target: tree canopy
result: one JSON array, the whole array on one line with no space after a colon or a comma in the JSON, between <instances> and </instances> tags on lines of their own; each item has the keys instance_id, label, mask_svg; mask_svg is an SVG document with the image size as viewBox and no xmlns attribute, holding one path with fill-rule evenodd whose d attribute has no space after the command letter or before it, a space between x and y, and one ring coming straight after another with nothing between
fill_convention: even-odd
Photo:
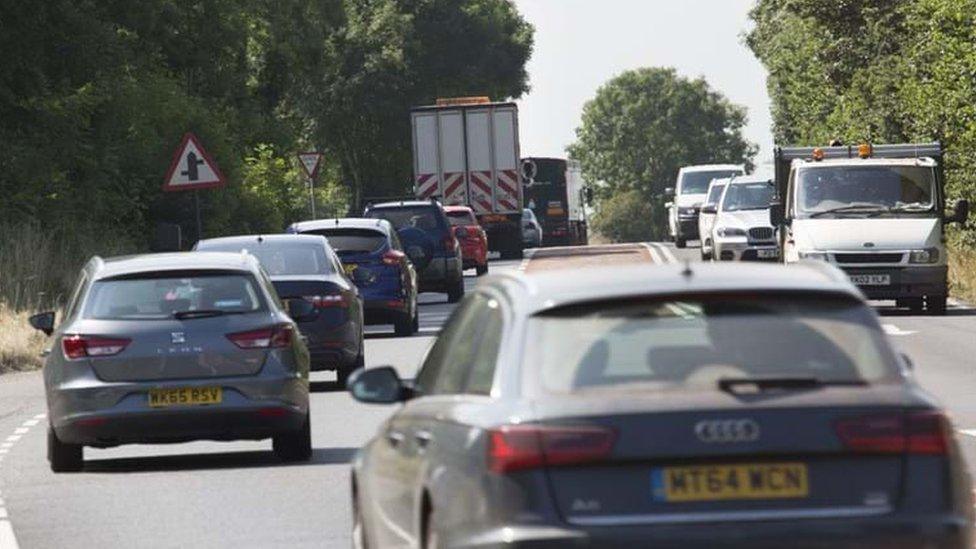
<instances>
[{"instance_id":1,"label":"tree canopy","mask_svg":"<svg viewBox=\"0 0 976 549\"><path fill-rule=\"evenodd\" d=\"M684 165L712 163L750 163L757 149L743 138L742 129L746 122L746 111L711 88L704 79L681 78L672 68L643 68L623 73L604 84L584 107L581 125L576 131L578 140L568 148L570 155L580 161L587 180L602 182L595 191L601 202L626 191L639 191L646 201L663 208L663 189L673 185L678 169ZM664 216L659 216L660 221L644 231L650 236L661 236Z\"/></svg>"}]
</instances>

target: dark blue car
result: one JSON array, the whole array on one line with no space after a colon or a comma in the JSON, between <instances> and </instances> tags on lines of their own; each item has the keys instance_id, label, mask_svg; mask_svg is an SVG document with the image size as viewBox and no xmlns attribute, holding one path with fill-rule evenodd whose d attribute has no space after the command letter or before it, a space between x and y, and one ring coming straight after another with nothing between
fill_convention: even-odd
<instances>
[{"instance_id":1,"label":"dark blue car","mask_svg":"<svg viewBox=\"0 0 976 549\"><path fill-rule=\"evenodd\" d=\"M338 255L347 274L360 290L360 295L364 302L366 324L393 324L397 336L409 336L418 330L418 316L417 299L418 287L416 271L410 259L406 254L396 231L388 221L380 219L344 218L301 222L290 225L286 232L324 236Z\"/></svg>"}]
</instances>

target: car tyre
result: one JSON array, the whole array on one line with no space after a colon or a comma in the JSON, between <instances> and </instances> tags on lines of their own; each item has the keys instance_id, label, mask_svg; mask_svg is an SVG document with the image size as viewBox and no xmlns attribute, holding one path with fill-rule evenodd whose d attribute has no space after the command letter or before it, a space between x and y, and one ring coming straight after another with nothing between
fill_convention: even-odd
<instances>
[{"instance_id":1,"label":"car tyre","mask_svg":"<svg viewBox=\"0 0 976 549\"><path fill-rule=\"evenodd\" d=\"M51 470L56 473L69 472L77 472L82 470L84 462L83 455L83 446L78 444L72 444L61 442L58 438L52 427L48 426L47 441L48 456Z\"/></svg>"},{"instance_id":2,"label":"car tyre","mask_svg":"<svg viewBox=\"0 0 976 549\"><path fill-rule=\"evenodd\" d=\"M448 303L456 303L460 301L463 297L465 292L464 283L463 277L459 277L451 286L447 292L448 296Z\"/></svg>"},{"instance_id":3,"label":"car tyre","mask_svg":"<svg viewBox=\"0 0 976 549\"><path fill-rule=\"evenodd\" d=\"M428 509L425 514L424 518L423 539L423 549L439 549L441 545L438 532L435 524L434 523L435 518L433 509Z\"/></svg>"},{"instance_id":4,"label":"car tyre","mask_svg":"<svg viewBox=\"0 0 976 549\"><path fill-rule=\"evenodd\" d=\"M307 413L302 426L298 431L281 434L273 437L273 452L281 461L290 462L307 461L311 458L312 450L310 423L310 413Z\"/></svg>"},{"instance_id":5,"label":"car tyre","mask_svg":"<svg viewBox=\"0 0 976 549\"><path fill-rule=\"evenodd\" d=\"M476 272L477 276L481 276L485 275L488 271L488 265L486 262L484 265L480 265L476 267Z\"/></svg>"},{"instance_id":6,"label":"car tyre","mask_svg":"<svg viewBox=\"0 0 976 549\"><path fill-rule=\"evenodd\" d=\"M409 312L405 312L398 315L394 323L394 329L396 337L408 337L415 332L413 315Z\"/></svg>"},{"instance_id":7,"label":"car tyre","mask_svg":"<svg viewBox=\"0 0 976 549\"><path fill-rule=\"evenodd\" d=\"M675 240L674 240L676 248L682 249L686 248L687 244L687 242L685 238L681 237L675 237Z\"/></svg>"},{"instance_id":8,"label":"car tyre","mask_svg":"<svg viewBox=\"0 0 976 549\"><path fill-rule=\"evenodd\" d=\"M923 312L925 303L923 298L904 298L896 301L896 306L900 308L908 308L912 314L919 314Z\"/></svg>"},{"instance_id":9,"label":"car tyre","mask_svg":"<svg viewBox=\"0 0 976 549\"><path fill-rule=\"evenodd\" d=\"M414 304L413 321L412 319L413 327L413 332L415 333L419 332L420 327L419 324L419 309L416 303Z\"/></svg>"},{"instance_id":10,"label":"car tyre","mask_svg":"<svg viewBox=\"0 0 976 549\"><path fill-rule=\"evenodd\" d=\"M925 301L927 314L935 316L945 316L947 309L947 296L926 296Z\"/></svg>"}]
</instances>

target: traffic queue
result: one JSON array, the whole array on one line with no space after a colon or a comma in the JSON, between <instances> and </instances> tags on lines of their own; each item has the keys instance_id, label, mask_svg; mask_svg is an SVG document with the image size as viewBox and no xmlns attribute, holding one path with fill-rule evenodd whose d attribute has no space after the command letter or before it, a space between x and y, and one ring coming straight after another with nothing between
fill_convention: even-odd
<instances>
[{"instance_id":1,"label":"traffic queue","mask_svg":"<svg viewBox=\"0 0 976 549\"><path fill-rule=\"evenodd\" d=\"M31 324L57 342L43 369L49 409L48 458L55 473L84 470L84 447L204 440L271 439L274 453L284 461L308 460L312 454L309 378L312 370L331 370L359 403L398 405L351 461L352 540L355 547L786 547L973 547L974 495L951 423L940 404L915 382L910 361L895 351L866 298L882 297L944 313L944 223L965 221L968 204L945 216L938 149L926 145L777 151L778 171L772 180L729 165L689 167L680 171L669 221L676 245L700 237L707 262L653 266L644 264L498 273L466 288L463 270L488 271L486 235L472 209L445 207L436 199L382 201L366 205L362 217L296 222L283 234L203 239L189 252L90 260L61 318L48 311L31 317ZM391 324L397 337L418 331L418 292L442 292L455 307L411 380L366 359L365 324Z\"/></svg>"}]
</instances>

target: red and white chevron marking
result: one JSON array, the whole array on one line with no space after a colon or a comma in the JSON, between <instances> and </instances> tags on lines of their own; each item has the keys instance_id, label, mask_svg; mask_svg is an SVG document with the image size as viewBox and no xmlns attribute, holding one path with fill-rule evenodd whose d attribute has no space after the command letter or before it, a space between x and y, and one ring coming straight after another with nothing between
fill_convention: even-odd
<instances>
[{"instance_id":1,"label":"red and white chevron marking","mask_svg":"<svg viewBox=\"0 0 976 549\"><path fill-rule=\"evenodd\" d=\"M519 177L516 170L500 170L498 176L496 198L498 205L505 210L514 211L518 210L519 194Z\"/></svg>"},{"instance_id":2,"label":"red and white chevron marking","mask_svg":"<svg viewBox=\"0 0 976 549\"><path fill-rule=\"evenodd\" d=\"M444 184L443 199L444 203L452 205L457 204L464 204L466 201L466 190L463 184L464 183L463 172L456 173L444 173Z\"/></svg>"},{"instance_id":3,"label":"red and white chevron marking","mask_svg":"<svg viewBox=\"0 0 976 549\"><path fill-rule=\"evenodd\" d=\"M438 181L437 174L421 174L416 177L415 193L417 197L425 199L429 198L435 194L438 188Z\"/></svg>"},{"instance_id":4,"label":"red and white chevron marking","mask_svg":"<svg viewBox=\"0 0 976 549\"><path fill-rule=\"evenodd\" d=\"M470 204L476 213L492 213L492 171L470 171L469 176L471 197Z\"/></svg>"}]
</instances>

